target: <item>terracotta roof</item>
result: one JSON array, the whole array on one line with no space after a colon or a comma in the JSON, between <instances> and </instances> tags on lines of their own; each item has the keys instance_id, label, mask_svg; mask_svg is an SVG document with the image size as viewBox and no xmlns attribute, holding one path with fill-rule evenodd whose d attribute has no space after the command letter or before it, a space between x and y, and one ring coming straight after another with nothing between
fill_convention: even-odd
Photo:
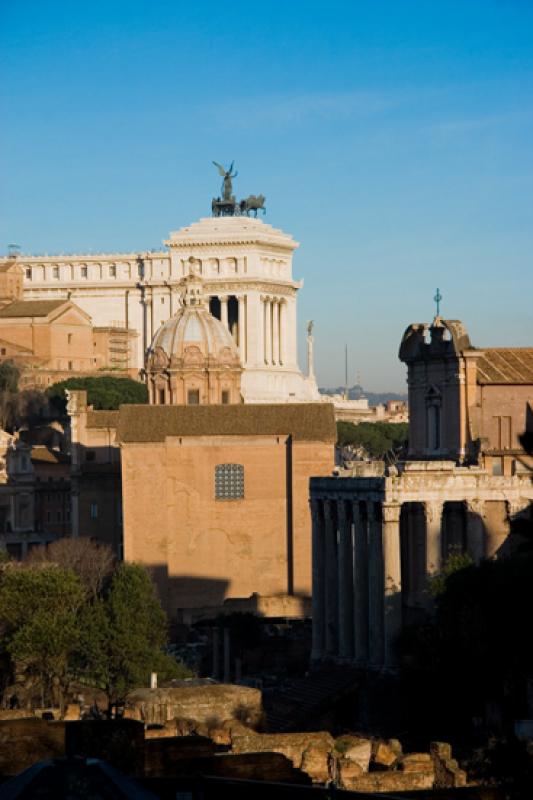
<instances>
[{"instance_id":1,"label":"terracotta roof","mask_svg":"<svg viewBox=\"0 0 533 800\"><path fill-rule=\"evenodd\" d=\"M483 356L477 361L477 383L482 384L533 384L533 348L491 348L483 351Z\"/></svg>"},{"instance_id":2,"label":"terracotta roof","mask_svg":"<svg viewBox=\"0 0 533 800\"><path fill-rule=\"evenodd\" d=\"M335 443L336 431L333 404L327 403L256 405L152 406L148 405L121 405L117 439L121 442L151 442L164 441L167 436L274 435L292 435L295 440L321 441Z\"/></svg>"},{"instance_id":3,"label":"terracotta roof","mask_svg":"<svg viewBox=\"0 0 533 800\"><path fill-rule=\"evenodd\" d=\"M87 412L87 428L117 428L119 423L119 411L107 410L98 410L96 411L92 410Z\"/></svg>"},{"instance_id":4,"label":"terracotta roof","mask_svg":"<svg viewBox=\"0 0 533 800\"><path fill-rule=\"evenodd\" d=\"M54 300L18 301L11 303L0 310L0 318L29 317L45 317L53 311L70 301L63 299L57 299Z\"/></svg>"}]
</instances>

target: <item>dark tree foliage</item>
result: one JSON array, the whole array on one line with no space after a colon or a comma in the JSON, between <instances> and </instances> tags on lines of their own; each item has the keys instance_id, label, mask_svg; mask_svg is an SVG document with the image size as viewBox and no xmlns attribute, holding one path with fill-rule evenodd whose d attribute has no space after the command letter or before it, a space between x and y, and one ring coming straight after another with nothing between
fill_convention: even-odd
<instances>
[{"instance_id":1,"label":"dark tree foliage","mask_svg":"<svg viewBox=\"0 0 533 800\"><path fill-rule=\"evenodd\" d=\"M391 450L400 448L406 444L408 437L408 423L366 422L355 424L339 420L337 424L337 436L339 445L350 445L362 446L369 455L374 458L381 458Z\"/></svg>"},{"instance_id":2,"label":"dark tree foliage","mask_svg":"<svg viewBox=\"0 0 533 800\"><path fill-rule=\"evenodd\" d=\"M444 576L442 589L436 598L436 613L434 618L405 631L400 640L404 676L415 697L431 687L432 702L430 709L419 706L418 710L422 717L429 712L432 725L441 725L441 735L453 736L463 726L466 731L473 717L483 718L489 702L502 704L511 718L520 718L524 712L525 689L528 678L533 672L533 639L524 627L533 614L533 594L530 589L533 573L533 553L522 553L504 558L484 561L478 566L471 564Z\"/></svg>"},{"instance_id":3,"label":"dark tree foliage","mask_svg":"<svg viewBox=\"0 0 533 800\"><path fill-rule=\"evenodd\" d=\"M18 391L18 383L20 376L20 370L16 364L12 361L8 360L0 364L0 392L7 392L14 393Z\"/></svg>"},{"instance_id":4,"label":"dark tree foliage","mask_svg":"<svg viewBox=\"0 0 533 800\"><path fill-rule=\"evenodd\" d=\"M89 377L71 378L52 385L47 391L51 405L63 414L66 409L65 389L86 390L88 402L96 410L117 410L121 404L142 404L147 403L148 399L147 389L145 385L129 378L105 376L101 377Z\"/></svg>"}]
</instances>

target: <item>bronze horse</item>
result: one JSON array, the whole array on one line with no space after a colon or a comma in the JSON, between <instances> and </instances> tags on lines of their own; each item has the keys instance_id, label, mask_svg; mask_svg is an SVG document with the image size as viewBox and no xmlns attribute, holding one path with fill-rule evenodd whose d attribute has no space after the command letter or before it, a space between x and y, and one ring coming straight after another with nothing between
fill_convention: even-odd
<instances>
[{"instance_id":1,"label":"bronze horse","mask_svg":"<svg viewBox=\"0 0 533 800\"><path fill-rule=\"evenodd\" d=\"M258 210L261 210L265 215L266 209L264 205L266 197L262 195L254 196L256 195L250 195L249 197L241 201L240 202L239 206L241 214L245 214L249 216L251 211L255 212L253 217L257 217Z\"/></svg>"}]
</instances>

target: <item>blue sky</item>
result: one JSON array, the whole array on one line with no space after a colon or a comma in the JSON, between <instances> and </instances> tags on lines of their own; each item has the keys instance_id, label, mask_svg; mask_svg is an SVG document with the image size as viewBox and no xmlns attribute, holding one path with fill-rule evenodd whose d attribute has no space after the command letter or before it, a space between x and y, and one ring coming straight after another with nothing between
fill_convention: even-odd
<instances>
[{"instance_id":1,"label":"blue sky","mask_svg":"<svg viewBox=\"0 0 533 800\"><path fill-rule=\"evenodd\" d=\"M267 196L267 221L293 234L302 245L295 256L295 277L306 280L299 301L299 337L303 346L305 320L315 319L316 368L320 385L336 385L344 381L344 343L348 343L351 383L358 370L368 390L403 390L406 371L396 358L401 334L408 323L432 318L435 287L443 292L442 314L464 321L476 346L523 346L533 344L533 3L529 0L425 0L329 0L272 0L268 3L146 0L38 1L0 0L1 221L0 250L13 241L30 253L133 250L158 247L168 232L208 214L220 180L210 161L235 162L240 173L234 187L239 196L261 192Z\"/></svg>"}]
</instances>

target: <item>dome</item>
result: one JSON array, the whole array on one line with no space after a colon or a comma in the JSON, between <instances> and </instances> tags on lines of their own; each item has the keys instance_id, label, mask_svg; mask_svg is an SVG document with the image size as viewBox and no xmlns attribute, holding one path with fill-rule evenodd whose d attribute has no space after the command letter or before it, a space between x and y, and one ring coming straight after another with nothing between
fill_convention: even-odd
<instances>
[{"instance_id":1,"label":"dome","mask_svg":"<svg viewBox=\"0 0 533 800\"><path fill-rule=\"evenodd\" d=\"M204 301L202 279L193 273L183 280L184 290L182 297L183 305L173 317L165 322L155 334L147 355L146 372L151 403L162 404L240 402L240 375L242 371L238 348L228 328L208 311Z\"/></svg>"}]
</instances>

